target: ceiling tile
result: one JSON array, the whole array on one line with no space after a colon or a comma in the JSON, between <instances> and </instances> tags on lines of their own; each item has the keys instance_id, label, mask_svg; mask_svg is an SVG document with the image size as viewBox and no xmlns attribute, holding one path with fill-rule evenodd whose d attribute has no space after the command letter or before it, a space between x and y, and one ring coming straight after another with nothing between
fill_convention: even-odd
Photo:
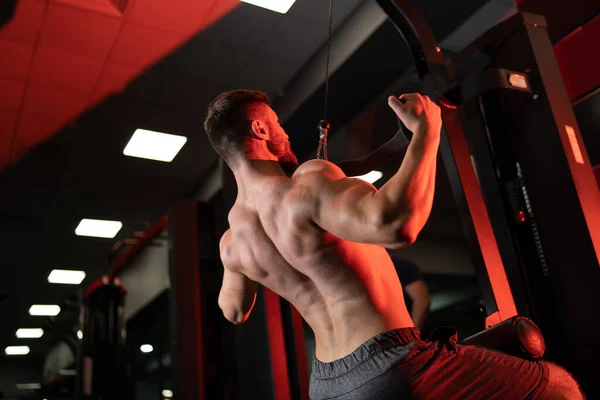
<instances>
[{"instance_id":1,"label":"ceiling tile","mask_svg":"<svg viewBox=\"0 0 600 400\"><path fill-rule=\"evenodd\" d=\"M82 92L91 92L96 84L100 76L103 67L104 61L82 56L56 49L44 47L39 47L35 55L30 76L30 82L53 86L59 86Z\"/></svg>"},{"instance_id":2,"label":"ceiling tile","mask_svg":"<svg viewBox=\"0 0 600 400\"><path fill-rule=\"evenodd\" d=\"M37 38L39 30L41 26L44 15L45 2L38 0L21 0L17 2L17 8L13 19L0 30L0 38L7 38L22 41L28 43L34 43Z\"/></svg>"},{"instance_id":3,"label":"ceiling tile","mask_svg":"<svg viewBox=\"0 0 600 400\"><path fill-rule=\"evenodd\" d=\"M318 25L316 30L313 23L284 15L280 21L276 24L272 31L268 40L261 47L261 51L269 55L275 55L289 60L303 63L325 42L327 35L327 30Z\"/></svg>"},{"instance_id":4,"label":"ceiling tile","mask_svg":"<svg viewBox=\"0 0 600 400\"><path fill-rule=\"evenodd\" d=\"M111 56L111 61L114 61L138 67L147 67L166 55L182 44L185 39L182 35L173 34L164 32L159 32L155 29L142 27L129 22L122 29Z\"/></svg>"},{"instance_id":5,"label":"ceiling tile","mask_svg":"<svg viewBox=\"0 0 600 400\"><path fill-rule=\"evenodd\" d=\"M111 0L54 0L55 3L61 3L73 6L74 7L81 8L85 10L119 17L123 15L123 11L121 6L124 4L116 4ZM127 0L125 0L125 4L126 6Z\"/></svg>"},{"instance_id":6,"label":"ceiling tile","mask_svg":"<svg viewBox=\"0 0 600 400\"><path fill-rule=\"evenodd\" d=\"M53 3L49 7L45 23L42 29L40 40L41 46L56 48L92 58L103 59L107 57L116 39L122 23L122 19L69 6Z\"/></svg>"},{"instance_id":7,"label":"ceiling tile","mask_svg":"<svg viewBox=\"0 0 600 400\"><path fill-rule=\"evenodd\" d=\"M110 62L106 66L92 96L91 105L96 104L102 101L107 96L119 93L124 90L128 82L134 78L138 73L137 68L131 66Z\"/></svg>"},{"instance_id":8,"label":"ceiling tile","mask_svg":"<svg viewBox=\"0 0 600 400\"><path fill-rule=\"evenodd\" d=\"M202 28L207 15L211 10L213 0L209 1L185 0L172 0L168 1L160 0L137 0L134 4L128 20L142 26L153 27L169 32L174 32L184 35L188 35L197 32Z\"/></svg>"},{"instance_id":9,"label":"ceiling tile","mask_svg":"<svg viewBox=\"0 0 600 400\"><path fill-rule=\"evenodd\" d=\"M22 100L25 83L25 81L10 80L6 80L0 79L0 93L3 93L0 97L0 109L6 110L17 111L20 107Z\"/></svg>"},{"instance_id":10,"label":"ceiling tile","mask_svg":"<svg viewBox=\"0 0 600 400\"><path fill-rule=\"evenodd\" d=\"M16 123L18 116L18 112L10 110L4 110L0 109L0 169L2 169L8 162L11 143L15 131Z\"/></svg>"},{"instance_id":11,"label":"ceiling tile","mask_svg":"<svg viewBox=\"0 0 600 400\"><path fill-rule=\"evenodd\" d=\"M23 107L23 117L21 120L27 119L26 116L32 114L40 114L57 116L60 119L64 119L66 123L68 119L73 118L80 114L85 109L88 98L88 93L76 92L56 87L37 84L31 84L26 91Z\"/></svg>"},{"instance_id":12,"label":"ceiling tile","mask_svg":"<svg viewBox=\"0 0 600 400\"><path fill-rule=\"evenodd\" d=\"M20 158L28 151L35 146L47 140L60 130L62 126L66 124L69 119L65 118L64 114L51 114L31 112L24 112L20 120L16 130L17 131L12 154L12 163Z\"/></svg>"},{"instance_id":13,"label":"ceiling tile","mask_svg":"<svg viewBox=\"0 0 600 400\"><path fill-rule=\"evenodd\" d=\"M10 62L0 62L0 78L23 80L27 79L30 63L34 49L33 45L9 40L0 39L0 53L5 60L10 60Z\"/></svg>"}]
</instances>

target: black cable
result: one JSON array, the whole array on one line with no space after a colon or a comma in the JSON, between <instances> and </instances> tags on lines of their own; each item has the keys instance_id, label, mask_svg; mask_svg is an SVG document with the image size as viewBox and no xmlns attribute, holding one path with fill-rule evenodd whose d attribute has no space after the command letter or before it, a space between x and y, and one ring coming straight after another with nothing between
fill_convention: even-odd
<instances>
[{"instance_id":1,"label":"black cable","mask_svg":"<svg viewBox=\"0 0 600 400\"><path fill-rule=\"evenodd\" d=\"M331 45L332 27L333 5L333 0L330 0L328 32L327 47L326 71L325 78L325 96L324 115L323 119L327 121L327 107L328 103L329 81L329 69L330 59Z\"/></svg>"},{"instance_id":2,"label":"black cable","mask_svg":"<svg viewBox=\"0 0 600 400\"><path fill-rule=\"evenodd\" d=\"M319 137L320 137L319 144L317 151L317 158L328 160L327 136L330 128L330 124L327 120L327 111L329 87L329 70L331 46L332 27L333 5L333 0L330 0L329 15L329 24L328 28L327 49L326 66L325 77L325 84L324 115L323 119L318 123ZM324 151L324 157L322 157L322 151Z\"/></svg>"}]
</instances>

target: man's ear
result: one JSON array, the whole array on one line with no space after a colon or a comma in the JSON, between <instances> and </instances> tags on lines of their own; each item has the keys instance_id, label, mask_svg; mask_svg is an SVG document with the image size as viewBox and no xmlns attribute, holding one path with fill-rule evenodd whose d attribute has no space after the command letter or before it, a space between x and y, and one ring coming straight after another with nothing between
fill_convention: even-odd
<instances>
[{"instance_id":1,"label":"man's ear","mask_svg":"<svg viewBox=\"0 0 600 400\"><path fill-rule=\"evenodd\" d=\"M253 133L258 139L263 140L267 140L268 138L268 133L265 125L262 121L258 120L252 120L251 123L251 129Z\"/></svg>"}]
</instances>

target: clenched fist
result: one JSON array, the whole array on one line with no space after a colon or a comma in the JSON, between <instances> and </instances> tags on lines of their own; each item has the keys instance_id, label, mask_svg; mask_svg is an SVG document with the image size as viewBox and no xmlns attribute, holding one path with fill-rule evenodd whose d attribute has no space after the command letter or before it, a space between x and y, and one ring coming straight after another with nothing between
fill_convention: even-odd
<instances>
[{"instance_id":1,"label":"clenched fist","mask_svg":"<svg viewBox=\"0 0 600 400\"><path fill-rule=\"evenodd\" d=\"M391 95L388 99L388 104L407 128L415 135L433 133L439 134L442 125L441 112L440 108L427 96L423 96L417 93L403 94L398 98Z\"/></svg>"}]
</instances>

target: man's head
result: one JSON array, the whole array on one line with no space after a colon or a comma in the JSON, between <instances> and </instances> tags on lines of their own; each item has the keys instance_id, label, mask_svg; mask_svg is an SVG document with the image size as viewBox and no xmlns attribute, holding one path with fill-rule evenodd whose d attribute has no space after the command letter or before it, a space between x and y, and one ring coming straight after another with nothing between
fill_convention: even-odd
<instances>
[{"instance_id":1,"label":"man's head","mask_svg":"<svg viewBox=\"0 0 600 400\"><path fill-rule=\"evenodd\" d=\"M297 164L297 160L291 149L288 137L279 123L277 115L271 108L268 96L262 92L247 90L236 90L220 94L210 103L204 126L210 141L214 148L223 158L231 168L235 168L243 161L247 159L277 161L283 164Z\"/></svg>"}]
</instances>

